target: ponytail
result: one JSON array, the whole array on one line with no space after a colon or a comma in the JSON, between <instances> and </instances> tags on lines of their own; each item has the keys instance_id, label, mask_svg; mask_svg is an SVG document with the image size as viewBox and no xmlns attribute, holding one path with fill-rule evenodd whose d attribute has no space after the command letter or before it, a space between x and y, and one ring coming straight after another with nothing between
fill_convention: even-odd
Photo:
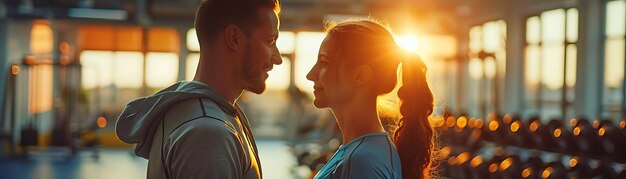
<instances>
[{"instance_id":1,"label":"ponytail","mask_svg":"<svg viewBox=\"0 0 626 179\"><path fill-rule=\"evenodd\" d=\"M402 176L406 179L422 179L430 177L433 150L434 146L434 132L428 119L433 110L433 95L426 81L426 66L416 54L410 54L410 57L402 62L402 85L398 91L398 96L401 102L400 109L400 113L402 117L399 122L399 126L394 135L394 141L402 163Z\"/></svg>"}]
</instances>

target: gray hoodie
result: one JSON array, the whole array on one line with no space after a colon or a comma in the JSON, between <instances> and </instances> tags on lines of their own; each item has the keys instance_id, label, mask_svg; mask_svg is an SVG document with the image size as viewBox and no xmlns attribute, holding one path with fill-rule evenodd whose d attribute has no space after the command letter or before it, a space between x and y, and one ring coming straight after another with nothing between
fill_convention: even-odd
<instances>
[{"instance_id":1,"label":"gray hoodie","mask_svg":"<svg viewBox=\"0 0 626 179\"><path fill-rule=\"evenodd\" d=\"M158 92L154 95L137 99L130 102L119 117L116 126L116 134L123 142L137 144L135 148L135 154L149 160L148 169L148 178L260 178L261 172L257 149L247 119L236 104L233 105L209 86L203 83L195 81L179 82Z\"/></svg>"}]
</instances>

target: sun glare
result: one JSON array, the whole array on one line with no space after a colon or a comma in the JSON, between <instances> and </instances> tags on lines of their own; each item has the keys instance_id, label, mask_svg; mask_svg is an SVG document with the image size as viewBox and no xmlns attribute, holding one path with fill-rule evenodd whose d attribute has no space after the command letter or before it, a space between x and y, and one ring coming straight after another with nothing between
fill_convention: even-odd
<instances>
[{"instance_id":1,"label":"sun glare","mask_svg":"<svg viewBox=\"0 0 626 179\"><path fill-rule=\"evenodd\" d=\"M419 41L416 35L399 35L395 37L395 39L396 43L402 48L408 51L417 53L419 49Z\"/></svg>"}]
</instances>

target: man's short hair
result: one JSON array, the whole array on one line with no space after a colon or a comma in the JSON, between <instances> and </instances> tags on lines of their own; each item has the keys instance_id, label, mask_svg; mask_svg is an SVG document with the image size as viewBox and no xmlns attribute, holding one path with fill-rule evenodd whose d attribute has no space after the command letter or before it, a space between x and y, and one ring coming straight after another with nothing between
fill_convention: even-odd
<instances>
[{"instance_id":1,"label":"man's short hair","mask_svg":"<svg viewBox=\"0 0 626 179\"><path fill-rule=\"evenodd\" d=\"M247 36L250 34L253 28L258 26L260 21L257 12L258 8L268 8L273 10L277 15L280 11L279 0L203 0L198 8L195 19L195 27L197 35L201 45L204 43L211 43L215 41L219 33L225 29L229 25L236 25L244 30Z\"/></svg>"}]
</instances>

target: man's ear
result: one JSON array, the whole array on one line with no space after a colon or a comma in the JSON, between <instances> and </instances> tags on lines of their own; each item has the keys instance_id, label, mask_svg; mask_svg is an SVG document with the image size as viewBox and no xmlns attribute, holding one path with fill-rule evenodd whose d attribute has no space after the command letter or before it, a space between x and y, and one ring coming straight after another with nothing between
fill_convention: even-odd
<instances>
[{"instance_id":1,"label":"man's ear","mask_svg":"<svg viewBox=\"0 0 626 179\"><path fill-rule=\"evenodd\" d=\"M354 84L358 87L362 86L368 82L372 77L372 70L370 66L368 65L362 65L353 70L353 81L355 82Z\"/></svg>"},{"instance_id":2,"label":"man's ear","mask_svg":"<svg viewBox=\"0 0 626 179\"><path fill-rule=\"evenodd\" d=\"M242 36L241 33L242 32L240 28L234 25L229 25L225 28L224 32L224 36L225 42L228 48L233 50L238 51L241 49L241 44L242 44L241 40Z\"/></svg>"}]
</instances>

